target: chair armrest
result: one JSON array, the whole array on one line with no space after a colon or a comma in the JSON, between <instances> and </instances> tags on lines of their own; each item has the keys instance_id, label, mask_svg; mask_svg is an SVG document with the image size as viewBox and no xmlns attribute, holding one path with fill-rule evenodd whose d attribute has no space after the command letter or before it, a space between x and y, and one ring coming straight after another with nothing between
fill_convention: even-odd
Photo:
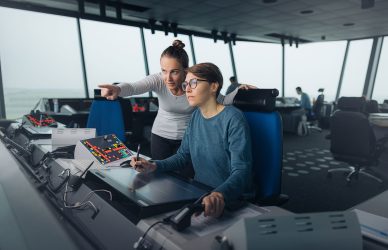
<instances>
[{"instance_id":1,"label":"chair armrest","mask_svg":"<svg viewBox=\"0 0 388 250\"><path fill-rule=\"evenodd\" d=\"M388 141L388 136L385 136L376 141L376 145L379 147L385 147L385 145Z\"/></svg>"},{"instance_id":2,"label":"chair armrest","mask_svg":"<svg viewBox=\"0 0 388 250\"><path fill-rule=\"evenodd\" d=\"M379 155L386 149L386 145L385 145L388 141L388 136L384 136L386 137L383 137L376 141L376 145L377 151L376 149L377 155Z\"/></svg>"}]
</instances>

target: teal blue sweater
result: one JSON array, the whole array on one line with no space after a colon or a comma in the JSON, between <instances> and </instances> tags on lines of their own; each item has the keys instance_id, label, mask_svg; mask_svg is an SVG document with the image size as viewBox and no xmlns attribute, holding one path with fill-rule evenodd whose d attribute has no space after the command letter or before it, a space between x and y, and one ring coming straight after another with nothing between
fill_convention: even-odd
<instances>
[{"instance_id":1,"label":"teal blue sweater","mask_svg":"<svg viewBox=\"0 0 388 250\"><path fill-rule=\"evenodd\" d=\"M226 204L239 198L244 194L249 194L251 190L251 166L252 162L250 134L248 125L242 112L232 106L226 106L220 113L215 116L208 119L204 118L199 109L196 109L193 113L189 125L186 130L181 145L176 154L164 160L156 161L158 172L177 170L184 167L191 159L195 172L195 180L205 184L214 188L214 190L223 194Z\"/></svg>"}]
</instances>

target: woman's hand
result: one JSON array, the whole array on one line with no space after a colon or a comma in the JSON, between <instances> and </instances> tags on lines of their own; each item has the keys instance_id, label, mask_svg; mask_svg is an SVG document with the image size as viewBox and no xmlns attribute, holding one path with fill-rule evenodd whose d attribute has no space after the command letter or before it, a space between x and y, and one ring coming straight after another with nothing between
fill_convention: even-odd
<instances>
[{"instance_id":1,"label":"woman's hand","mask_svg":"<svg viewBox=\"0 0 388 250\"><path fill-rule=\"evenodd\" d=\"M242 84L237 88L245 90L254 89L259 89L257 87L252 85L246 84Z\"/></svg>"},{"instance_id":2,"label":"woman's hand","mask_svg":"<svg viewBox=\"0 0 388 250\"><path fill-rule=\"evenodd\" d=\"M106 84L101 84L97 86L100 88L101 88L101 96L104 97L109 100L113 100L117 99L117 98L121 91L120 87L116 85Z\"/></svg>"},{"instance_id":3,"label":"woman's hand","mask_svg":"<svg viewBox=\"0 0 388 250\"><path fill-rule=\"evenodd\" d=\"M152 172L156 170L157 166L155 163L152 163L144 159L139 157L137 160L134 156L131 160L130 164L137 172L144 173L148 173Z\"/></svg>"},{"instance_id":4,"label":"woman's hand","mask_svg":"<svg viewBox=\"0 0 388 250\"><path fill-rule=\"evenodd\" d=\"M203 198L202 203L204 206L204 216L206 216L219 217L223 212L225 205L224 198L221 192L212 192L211 194Z\"/></svg>"}]
</instances>

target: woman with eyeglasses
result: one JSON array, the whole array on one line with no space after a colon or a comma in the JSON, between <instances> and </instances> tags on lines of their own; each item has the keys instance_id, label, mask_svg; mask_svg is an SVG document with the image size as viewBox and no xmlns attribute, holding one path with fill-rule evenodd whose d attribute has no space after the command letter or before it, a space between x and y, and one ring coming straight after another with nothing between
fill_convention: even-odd
<instances>
[{"instance_id":1,"label":"woman with eyeglasses","mask_svg":"<svg viewBox=\"0 0 388 250\"><path fill-rule=\"evenodd\" d=\"M98 86L102 89L102 95L109 100L115 100L118 96L123 97L142 94L151 91L157 93L159 102L159 109L152 128L151 141L151 154L152 158L157 160L166 158L174 154L179 147L186 128L192 113L195 108L190 106L183 89L181 85L186 76L186 70L189 64L189 59L184 47L186 45L179 40L175 40L172 45L165 49L161 55L160 61L161 69L161 73L150 75L140 81L133 83L121 83L117 85L103 84ZM232 104L234 97L238 91L237 89L226 97L219 95L218 102L226 104ZM192 177L193 172L189 169L182 174ZM249 88L252 86L244 85L239 88Z\"/></svg>"},{"instance_id":2,"label":"woman with eyeglasses","mask_svg":"<svg viewBox=\"0 0 388 250\"><path fill-rule=\"evenodd\" d=\"M222 214L225 204L231 203L239 198L250 194L251 186L251 144L248 124L242 112L233 106L224 106L216 101L223 84L223 78L217 66L211 63L201 63L188 68L186 78L182 85L182 89L186 91L186 97L190 107L198 107L194 111L183 138L182 143L176 154L166 159L153 162L132 158L131 165L137 171L146 173L155 171L160 172L178 170L184 167L187 162L192 161L195 173L195 180L214 188L210 194L203 199L204 215L217 217Z\"/></svg>"}]
</instances>

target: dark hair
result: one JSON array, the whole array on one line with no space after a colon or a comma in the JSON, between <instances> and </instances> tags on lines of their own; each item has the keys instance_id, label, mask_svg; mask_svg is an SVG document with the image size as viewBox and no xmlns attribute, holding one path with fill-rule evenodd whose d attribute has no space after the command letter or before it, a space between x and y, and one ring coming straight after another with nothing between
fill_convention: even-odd
<instances>
[{"instance_id":1,"label":"dark hair","mask_svg":"<svg viewBox=\"0 0 388 250\"><path fill-rule=\"evenodd\" d=\"M182 41L178 40L174 40L173 44L165 49L162 53L161 55L161 59L163 56L167 56L175 59L181 64L184 69L188 68L189 63L189 59L187 54L185 50L184 49L185 45Z\"/></svg>"},{"instance_id":2,"label":"dark hair","mask_svg":"<svg viewBox=\"0 0 388 250\"><path fill-rule=\"evenodd\" d=\"M215 64L211 63L202 63L194 65L186 70L189 72L200 78L206 79L209 83L217 82L219 85L216 93L216 97L218 97L223 85L223 78L220 70Z\"/></svg>"},{"instance_id":3,"label":"dark hair","mask_svg":"<svg viewBox=\"0 0 388 250\"><path fill-rule=\"evenodd\" d=\"M236 80L237 80L235 76L232 76L228 79L232 82L236 82Z\"/></svg>"},{"instance_id":4,"label":"dark hair","mask_svg":"<svg viewBox=\"0 0 388 250\"><path fill-rule=\"evenodd\" d=\"M297 92L298 91L302 91L301 87L296 87Z\"/></svg>"}]
</instances>

